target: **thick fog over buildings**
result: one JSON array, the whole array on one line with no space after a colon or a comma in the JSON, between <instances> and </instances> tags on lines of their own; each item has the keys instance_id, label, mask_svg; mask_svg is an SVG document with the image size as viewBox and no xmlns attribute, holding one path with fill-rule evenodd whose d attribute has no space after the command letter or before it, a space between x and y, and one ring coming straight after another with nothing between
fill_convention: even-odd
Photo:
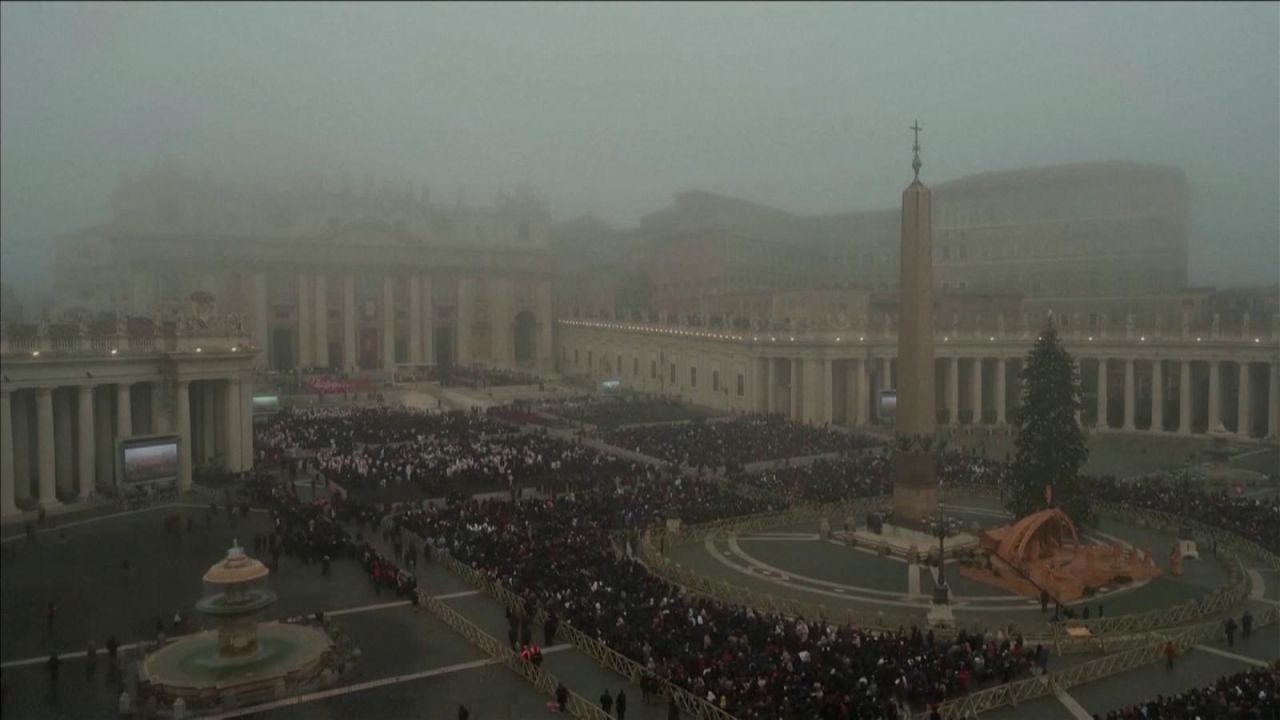
<instances>
[{"instance_id":1,"label":"thick fog over buildings","mask_svg":"<svg viewBox=\"0 0 1280 720\"><path fill-rule=\"evenodd\" d=\"M1186 178L1186 203L1154 193L1163 213L1186 213L1186 275L1153 259L1152 272L1175 284L1233 286L1275 283L1280 259L1280 11L1275 4L804 4L185 5L180 4L5 4L0 12L0 200L4 282L26 294L48 292L51 239L106 222L127 209L128 184L175 159L195 183L226 199L377 196L383 222L428 222L421 207L499 207L517 201L546 213L580 232L644 232L674 220L669 213L703 196L743 200L733 220L777 243L872 242L895 221L853 211L891 210L909 176L910 122L921 119L926 176L945 200L948 180L1026 168L1123 162ZM981 201L1014 218L1041 197L1003 190ZM806 261L820 272L834 270L816 249ZM232 232L219 218L203 219L210 231ZM332 202L311 220L328 224Z\"/></svg>"}]
</instances>

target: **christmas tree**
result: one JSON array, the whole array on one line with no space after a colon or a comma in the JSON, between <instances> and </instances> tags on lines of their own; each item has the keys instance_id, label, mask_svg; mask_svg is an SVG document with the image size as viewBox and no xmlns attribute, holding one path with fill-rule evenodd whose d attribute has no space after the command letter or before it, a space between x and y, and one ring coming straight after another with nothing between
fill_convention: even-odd
<instances>
[{"instance_id":1,"label":"christmas tree","mask_svg":"<svg viewBox=\"0 0 1280 720\"><path fill-rule=\"evenodd\" d=\"M1092 519L1092 504L1078 474L1088 457L1085 435L1077 420L1077 413L1082 407L1080 380L1072 357L1061 344L1051 321L1042 332L1025 360L1021 376L1021 404L1012 414L1012 429L1016 448L1012 471L1014 486L1006 499L1006 508L1018 518L1049 507L1060 507L1078 524Z\"/></svg>"}]
</instances>

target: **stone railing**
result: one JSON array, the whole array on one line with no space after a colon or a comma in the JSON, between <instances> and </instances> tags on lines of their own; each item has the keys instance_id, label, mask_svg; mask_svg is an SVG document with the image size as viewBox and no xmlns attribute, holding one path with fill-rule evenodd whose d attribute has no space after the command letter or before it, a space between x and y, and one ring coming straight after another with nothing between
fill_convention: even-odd
<instances>
[{"instance_id":1,"label":"stone railing","mask_svg":"<svg viewBox=\"0 0 1280 720\"><path fill-rule=\"evenodd\" d=\"M563 327L650 334L685 339L777 345L788 344L877 344L896 343L898 335L896 323L878 323L856 324L842 328L829 327L783 330L714 328L618 320L562 319L557 322ZM1280 338L1280 315L1267 322L1200 322L1192 324L1110 322L1094 324L1070 322L1058 328L1059 336L1070 343L1083 341L1153 343L1177 345L1203 343L1242 345L1274 345ZM987 322L952 323L941 319L935 324L935 343L977 341L1026 344L1032 340L1043 323L1043 318L1010 324L992 318Z\"/></svg>"},{"instance_id":2,"label":"stone railing","mask_svg":"<svg viewBox=\"0 0 1280 720\"><path fill-rule=\"evenodd\" d=\"M164 353L229 352L251 352L255 351L247 334L206 334L183 336L163 333L143 336L135 335L80 336L67 337L46 336L7 336L0 339L0 356L104 356Z\"/></svg>"}]
</instances>

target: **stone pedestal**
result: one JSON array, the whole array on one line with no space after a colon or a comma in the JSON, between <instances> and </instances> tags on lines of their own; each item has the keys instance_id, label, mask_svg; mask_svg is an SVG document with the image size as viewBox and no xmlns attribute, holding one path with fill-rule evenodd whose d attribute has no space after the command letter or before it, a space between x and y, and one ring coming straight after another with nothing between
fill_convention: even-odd
<instances>
[{"instance_id":1,"label":"stone pedestal","mask_svg":"<svg viewBox=\"0 0 1280 720\"><path fill-rule=\"evenodd\" d=\"M935 476L935 459L932 452L922 453L913 453L896 450L894 457L894 481L893 504L894 520L899 523L918 524L937 511L938 501L938 491Z\"/></svg>"}]
</instances>

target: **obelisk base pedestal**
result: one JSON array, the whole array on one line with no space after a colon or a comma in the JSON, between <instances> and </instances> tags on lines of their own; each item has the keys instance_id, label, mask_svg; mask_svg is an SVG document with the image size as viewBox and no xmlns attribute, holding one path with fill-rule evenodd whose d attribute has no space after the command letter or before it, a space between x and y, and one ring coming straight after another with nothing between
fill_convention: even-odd
<instances>
[{"instance_id":1,"label":"obelisk base pedestal","mask_svg":"<svg viewBox=\"0 0 1280 720\"><path fill-rule=\"evenodd\" d=\"M910 527L922 527L927 519L937 512L938 500L937 485L919 487L905 486L896 483L893 494L893 523Z\"/></svg>"}]
</instances>

